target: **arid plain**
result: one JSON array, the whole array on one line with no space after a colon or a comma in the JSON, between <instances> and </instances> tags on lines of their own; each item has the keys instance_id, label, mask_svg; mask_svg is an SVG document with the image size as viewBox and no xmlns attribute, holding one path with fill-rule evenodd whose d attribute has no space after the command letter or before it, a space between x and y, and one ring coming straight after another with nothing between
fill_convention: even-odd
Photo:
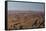
<instances>
[{"instance_id":1,"label":"arid plain","mask_svg":"<svg viewBox=\"0 0 46 31\"><path fill-rule=\"evenodd\" d=\"M44 28L45 26L44 22L45 24L45 17L44 12L40 12L34 11L36 12L32 11L15 11L11 10L13 11L8 11L8 14L7 19L8 17L7 25L7 29L10 30L16 30L25 29L29 29L40 28Z\"/></svg>"}]
</instances>

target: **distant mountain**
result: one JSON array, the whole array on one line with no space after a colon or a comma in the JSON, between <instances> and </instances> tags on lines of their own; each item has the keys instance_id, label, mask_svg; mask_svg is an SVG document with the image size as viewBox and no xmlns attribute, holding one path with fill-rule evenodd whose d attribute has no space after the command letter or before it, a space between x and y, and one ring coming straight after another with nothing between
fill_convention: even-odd
<instances>
[{"instance_id":1,"label":"distant mountain","mask_svg":"<svg viewBox=\"0 0 46 31\"><path fill-rule=\"evenodd\" d=\"M9 9L8 14L9 15L15 15L17 13L21 13L25 14L23 13L32 14L30 13L40 15L44 16L46 14L44 12L38 11L19 11L15 10L17 11L12 10L11 12Z\"/></svg>"}]
</instances>

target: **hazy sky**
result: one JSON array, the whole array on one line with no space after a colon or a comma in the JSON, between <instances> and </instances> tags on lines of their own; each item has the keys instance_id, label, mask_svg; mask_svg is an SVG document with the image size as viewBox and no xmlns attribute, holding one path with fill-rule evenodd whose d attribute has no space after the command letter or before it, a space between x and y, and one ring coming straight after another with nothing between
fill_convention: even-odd
<instances>
[{"instance_id":1,"label":"hazy sky","mask_svg":"<svg viewBox=\"0 0 46 31\"><path fill-rule=\"evenodd\" d=\"M23 11L21 10L26 11L26 10L29 11L29 10L32 11L42 11L43 13L44 9L44 4L41 4L37 3L39 4L35 3L27 3L15 2L8 2L8 10L13 10L17 11L15 10Z\"/></svg>"}]
</instances>

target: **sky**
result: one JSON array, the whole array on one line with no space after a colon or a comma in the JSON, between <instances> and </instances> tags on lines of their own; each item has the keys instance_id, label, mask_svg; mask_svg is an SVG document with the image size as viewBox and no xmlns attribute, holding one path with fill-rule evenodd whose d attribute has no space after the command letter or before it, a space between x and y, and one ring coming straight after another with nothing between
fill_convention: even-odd
<instances>
[{"instance_id":1,"label":"sky","mask_svg":"<svg viewBox=\"0 0 46 31\"><path fill-rule=\"evenodd\" d=\"M14 10L17 11L40 11L44 12L44 4L36 3L29 3L17 2L8 2L8 11Z\"/></svg>"}]
</instances>

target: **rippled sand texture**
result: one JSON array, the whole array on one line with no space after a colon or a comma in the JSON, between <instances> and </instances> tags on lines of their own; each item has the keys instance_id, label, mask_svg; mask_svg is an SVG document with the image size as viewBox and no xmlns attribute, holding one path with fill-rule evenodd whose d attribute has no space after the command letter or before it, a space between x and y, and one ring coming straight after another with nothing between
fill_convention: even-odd
<instances>
[{"instance_id":1,"label":"rippled sand texture","mask_svg":"<svg viewBox=\"0 0 46 31\"><path fill-rule=\"evenodd\" d=\"M45 17L40 14L38 14L30 12L23 12L13 13L12 11L12 13L8 15L8 28L6 29L11 30L18 30L23 29L27 29L40 28L44 28L45 26L44 22L45 24L44 18Z\"/></svg>"}]
</instances>

